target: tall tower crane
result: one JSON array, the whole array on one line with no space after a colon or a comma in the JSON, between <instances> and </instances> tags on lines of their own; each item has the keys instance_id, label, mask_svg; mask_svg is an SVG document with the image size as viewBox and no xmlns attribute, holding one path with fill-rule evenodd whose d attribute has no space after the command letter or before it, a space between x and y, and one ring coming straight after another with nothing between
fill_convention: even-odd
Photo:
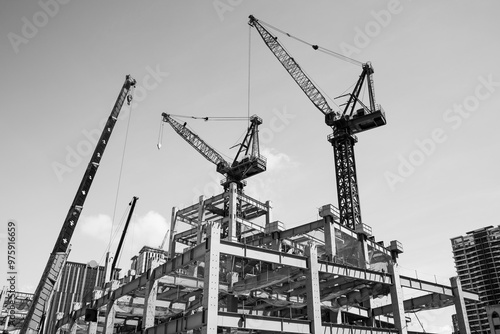
<instances>
[{"instance_id":1,"label":"tall tower crane","mask_svg":"<svg viewBox=\"0 0 500 334\"><path fill-rule=\"evenodd\" d=\"M265 171L266 169L266 158L260 155L258 132L258 126L262 123L262 119L255 115L250 118L250 125L235 157L231 164L224 159L219 153L212 148L196 134L190 130L183 124L179 123L168 114L162 113L163 121L167 123L187 142L206 159L216 165L217 172L224 175L225 179L222 184L226 191L232 182L237 184L238 190L242 190L245 185L244 179Z\"/></svg>"},{"instance_id":2,"label":"tall tower crane","mask_svg":"<svg viewBox=\"0 0 500 334\"><path fill-rule=\"evenodd\" d=\"M84 204L98 168L102 157L124 102L130 103L132 99L131 91L137 82L128 74L101 135L83 177L63 224L60 232L52 252L50 255L37 288L34 294L32 303L20 332L22 334L39 332L47 304L65 260L70 242Z\"/></svg>"},{"instance_id":3,"label":"tall tower crane","mask_svg":"<svg viewBox=\"0 0 500 334\"><path fill-rule=\"evenodd\" d=\"M354 145L357 141L356 134L368 130L381 126L386 124L385 114L382 108L375 103L375 98L372 75L374 71L370 63L362 63L362 72L352 92L342 97L349 97L342 111L335 111L330 107L325 98L319 90L279 42L277 37L273 36L254 16L249 15L249 25L255 27L266 44L287 71L311 101L325 116L325 123L332 128L333 133L328 136L328 141L332 144L334 151L336 175L338 203L340 214L340 224L353 229L362 223L361 218L354 150ZM364 81L368 83L369 106L365 105L359 98ZM318 49L318 45L312 45L313 49Z\"/></svg>"}]
</instances>

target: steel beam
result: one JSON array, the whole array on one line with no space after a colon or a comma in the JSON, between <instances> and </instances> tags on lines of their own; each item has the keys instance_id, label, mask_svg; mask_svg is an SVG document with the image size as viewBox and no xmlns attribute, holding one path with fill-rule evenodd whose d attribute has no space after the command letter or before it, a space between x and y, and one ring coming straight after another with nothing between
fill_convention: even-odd
<instances>
[{"instance_id":1,"label":"steel beam","mask_svg":"<svg viewBox=\"0 0 500 334\"><path fill-rule=\"evenodd\" d=\"M436 308L445 307L453 304L451 297L440 294L434 293L405 300L403 303L405 311L417 311L421 309L427 309L427 305L432 306L429 308ZM393 304L388 304L373 309L373 315L378 316L392 313L394 308Z\"/></svg>"},{"instance_id":2,"label":"steel beam","mask_svg":"<svg viewBox=\"0 0 500 334\"><path fill-rule=\"evenodd\" d=\"M144 301L143 314L142 329L146 329L154 326L155 315L157 295L158 291L158 279L149 279L145 287L145 296ZM149 269L152 270L154 269Z\"/></svg>"},{"instance_id":3,"label":"steel beam","mask_svg":"<svg viewBox=\"0 0 500 334\"><path fill-rule=\"evenodd\" d=\"M230 184L229 191L228 215L227 223L228 225L228 231L227 240L231 242L237 241L237 224L236 220L237 214L237 186L234 182Z\"/></svg>"},{"instance_id":4,"label":"steel beam","mask_svg":"<svg viewBox=\"0 0 500 334\"><path fill-rule=\"evenodd\" d=\"M393 283L390 288L391 294L391 299L393 307L394 324L396 329L398 329L400 334L408 334L406 323L403 301L403 293L399 273L399 269L397 264L390 264L388 268L391 275L392 275Z\"/></svg>"},{"instance_id":5,"label":"steel beam","mask_svg":"<svg viewBox=\"0 0 500 334\"><path fill-rule=\"evenodd\" d=\"M322 333L320 297L319 278L318 268L317 251L316 246L311 244L305 250L307 258L308 269L306 272L306 289L307 311L308 318L311 322L311 327L310 332L313 334L318 334Z\"/></svg>"},{"instance_id":6,"label":"steel beam","mask_svg":"<svg viewBox=\"0 0 500 334\"><path fill-rule=\"evenodd\" d=\"M282 253L277 251L244 245L239 243L233 243L221 240L220 245L220 252L224 254L247 258L257 260L264 260L267 262L307 269L306 257L290 254Z\"/></svg>"},{"instance_id":7,"label":"steel beam","mask_svg":"<svg viewBox=\"0 0 500 334\"><path fill-rule=\"evenodd\" d=\"M150 275L143 275L120 287L113 291L114 298L117 299L130 293L140 288L145 287L151 276L154 279L158 279L172 272L178 268L181 268L195 261L198 261L204 258L206 251L206 242L201 244L168 261L162 265L152 270ZM99 308L105 306L111 299L111 294L109 293L97 299L92 302L92 308ZM64 318L58 321L57 326L59 327L69 322L72 316L67 314ZM83 307L75 312L73 317L78 318L84 316L86 307Z\"/></svg>"},{"instance_id":8,"label":"steel beam","mask_svg":"<svg viewBox=\"0 0 500 334\"><path fill-rule=\"evenodd\" d=\"M451 277L450 280L453 292L453 295L457 317L459 328L459 332L462 334L470 334L471 332L469 324L465 305L464 296L462 292L461 283L459 277Z\"/></svg>"},{"instance_id":9,"label":"steel beam","mask_svg":"<svg viewBox=\"0 0 500 334\"><path fill-rule=\"evenodd\" d=\"M329 262L322 261L318 261L319 265L319 271L324 273L328 273L367 281L385 284L392 284L392 279L390 275L376 271L358 268L358 267L337 264Z\"/></svg>"},{"instance_id":10,"label":"steel beam","mask_svg":"<svg viewBox=\"0 0 500 334\"><path fill-rule=\"evenodd\" d=\"M218 311L219 283L220 251L220 224L211 223L207 225L207 248L205 256L205 261L204 290L202 302L203 309L206 317L202 329L202 334L217 334L217 315ZM231 183L231 189L235 189L237 184Z\"/></svg>"}]
</instances>

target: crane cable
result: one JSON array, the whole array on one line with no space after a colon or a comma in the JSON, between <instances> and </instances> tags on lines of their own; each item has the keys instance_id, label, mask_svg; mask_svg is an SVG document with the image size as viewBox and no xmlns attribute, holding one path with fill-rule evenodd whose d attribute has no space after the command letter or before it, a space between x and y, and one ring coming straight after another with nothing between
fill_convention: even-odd
<instances>
[{"instance_id":1,"label":"crane cable","mask_svg":"<svg viewBox=\"0 0 500 334\"><path fill-rule=\"evenodd\" d=\"M294 59L295 63L299 66L300 70L308 79L314 86L324 97L328 98L331 103L335 105L340 110L340 106L336 103L334 98L331 97L322 89L320 87L304 69L299 65L298 64L296 60ZM311 44L298 38L291 35L275 27L264 22L259 20L258 22L260 22L269 27L272 29L276 30L281 33L284 34L301 42L311 46L316 50L317 46ZM286 49L284 45L280 44L287 54L290 55L290 52ZM364 64L353 59L352 59L355 63L356 64L361 65ZM340 55L344 58L351 58Z\"/></svg>"},{"instance_id":2,"label":"crane cable","mask_svg":"<svg viewBox=\"0 0 500 334\"><path fill-rule=\"evenodd\" d=\"M169 114L173 119L173 117L182 118L201 119L206 121L214 119L230 121L239 120L246 120L248 117L207 117L189 116ZM163 130L164 122L162 117L160 127L159 140L157 145L158 151L162 146L163 134ZM219 155L223 156L227 159L232 159L232 158L223 153L216 149L205 140L201 140L214 151L218 153ZM185 125L190 131L201 139L201 137L186 123Z\"/></svg>"},{"instance_id":3,"label":"crane cable","mask_svg":"<svg viewBox=\"0 0 500 334\"><path fill-rule=\"evenodd\" d=\"M252 28L249 24L248 30L249 28L248 43L248 79L247 86L248 84L247 93L247 112L248 122L247 127L250 127L250 106L251 86L251 38Z\"/></svg>"},{"instance_id":4,"label":"crane cable","mask_svg":"<svg viewBox=\"0 0 500 334\"><path fill-rule=\"evenodd\" d=\"M187 118L200 120L209 121L234 121L241 120L245 121L250 118L248 117L228 116L218 116L220 117L212 116L214 117L208 116L187 116L183 115L169 114L171 116L181 118Z\"/></svg>"},{"instance_id":5,"label":"crane cable","mask_svg":"<svg viewBox=\"0 0 500 334\"><path fill-rule=\"evenodd\" d=\"M115 203L113 213L112 222L112 226L110 234L110 240L111 240L112 237L113 224L114 224L117 205L122 175L123 168L126 149L129 129L130 125L130 122L132 114L132 105L131 100L132 102L133 98L134 87L132 87L129 93L126 98L127 99L127 103L129 106L129 115L126 130L125 137L122 154L118 179L117 189L115 199ZM108 246L108 250L109 252L111 242Z\"/></svg>"},{"instance_id":6,"label":"crane cable","mask_svg":"<svg viewBox=\"0 0 500 334\"><path fill-rule=\"evenodd\" d=\"M288 33L265 22L258 20L261 24L266 26L285 35L302 43L311 46L314 50L318 50L328 55L330 55L338 58L347 62L349 62L356 65L362 66L364 63L357 60L353 58L346 56L342 54L325 48L317 45L316 44L312 44L295 36Z\"/></svg>"}]
</instances>

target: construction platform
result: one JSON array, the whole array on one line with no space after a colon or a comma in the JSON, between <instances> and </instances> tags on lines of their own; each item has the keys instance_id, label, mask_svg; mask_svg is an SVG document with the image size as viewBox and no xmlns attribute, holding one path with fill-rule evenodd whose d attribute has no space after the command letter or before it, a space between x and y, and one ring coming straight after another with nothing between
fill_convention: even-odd
<instances>
[{"instance_id":1,"label":"construction platform","mask_svg":"<svg viewBox=\"0 0 500 334\"><path fill-rule=\"evenodd\" d=\"M105 289L95 289L93 301L68 314L59 315L53 331L74 333L146 333L150 334L197 333L408 333L405 312L438 308L455 305L459 323L466 329L465 300L478 301L478 294L462 290L458 278L451 278L449 286L400 275L397 260L403 246L396 240L385 246L371 235L371 228L365 225L352 230L338 224L338 212L333 205L323 205L319 211L321 219L288 229L280 221L272 220L272 202L261 202L242 193L233 182L222 194L209 198L200 197L199 203L183 209L172 209L171 231L175 231L180 221L192 227L183 232L171 233L169 257L165 262L155 262L147 272L140 276L128 276L118 281L109 282ZM403 288L412 288L426 293L422 296L403 300ZM388 305L375 306L374 299L390 296ZM177 251L183 244L184 250Z\"/></svg>"}]
</instances>

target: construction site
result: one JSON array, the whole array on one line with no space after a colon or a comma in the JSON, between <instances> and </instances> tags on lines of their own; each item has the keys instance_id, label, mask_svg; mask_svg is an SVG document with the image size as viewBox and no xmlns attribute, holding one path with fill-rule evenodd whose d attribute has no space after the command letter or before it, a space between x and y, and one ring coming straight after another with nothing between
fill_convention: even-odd
<instances>
[{"instance_id":1,"label":"construction site","mask_svg":"<svg viewBox=\"0 0 500 334\"><path fill-rule=\"evenodd\" d=\"M162 113L162 125L166 123L222 175L221 192L213 197L200 196L198 203L185 207L172 207L170 227L160 248L168 241L168 248L163 255L151 260L142 274L130 270L123 275L116 275L116 257L110 255L106 262L101 284L94 287L90 297L79 303L74 303L72 310L63 314L51 310L52 298L68 256L68 248L105 149L123 106L132 103L135 80L128 74L122 87L80 184L37 288L29 308L17 306L22 312L21 334L84 333L94 334L131 333L159 334L188 333L306 333L317 334L354 333L409 333L407 313L449 307L455 308L458 328L461 334L470 333L465 308L466 303L480 300L476 292L463 290L458 277L450 277L448 285L400 274L399 263L404 256L404 245L396 239L384 244L381 237L372 234L372 227L362 222L354 149L359 134L386 125L386 112L375 100L374 71L371 63L355 62L361 72L352 91L339 97L341 109L332 108L322 93L283 46L267 25L251 15L248 24L256 30L269 50L312 104L311 109L318 108L331 132L327 139L333 149L337 203L318 203L320 219L289 227L273 214L273 198L262 201L245 194L247 179L266 171L267 161L259 149L259 126L267 121L256 114L248 119L248 128L233 160L229 162L174 115ZM405 299L402 289L411 289L419 292L421 296ZM3 317L3 325L7 328L9 317ZM135 197L131 204L129 219L134 209ZM180 222L190 227L181 231ZM27 299L19 297L18 305ZM313 49L320 49L319 45L311 45ZM381 305L382 298L390 302Z\"/></svg>"}]
</instances>

